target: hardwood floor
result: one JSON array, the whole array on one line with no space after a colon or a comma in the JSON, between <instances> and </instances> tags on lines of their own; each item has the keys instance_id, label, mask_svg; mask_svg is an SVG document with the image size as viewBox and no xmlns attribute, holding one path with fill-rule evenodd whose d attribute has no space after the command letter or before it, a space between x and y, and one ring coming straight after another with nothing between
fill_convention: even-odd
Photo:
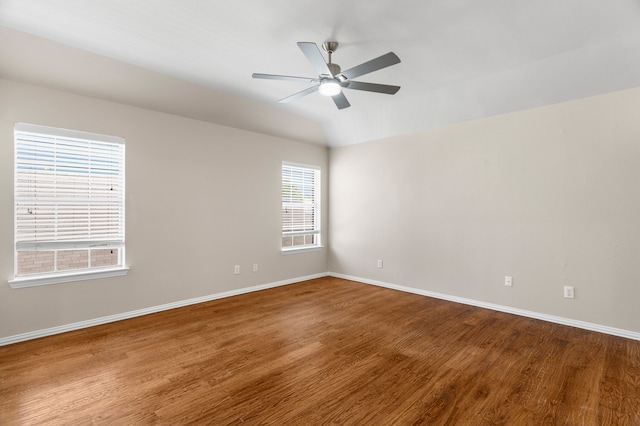
<instances>
[{"instance_id":1,"label":"hardwood floor","mask_svg":"<svg viewBox=\"0 0 640 426\"><path fill-rule=\"evenodd\" d=\"M0 425L70 424L75 425L105 424L128 425L165 424L264 425L640 425L640 342L334 278L322 278L30 341L0 347Z\"/></svg>"}]
</instances>

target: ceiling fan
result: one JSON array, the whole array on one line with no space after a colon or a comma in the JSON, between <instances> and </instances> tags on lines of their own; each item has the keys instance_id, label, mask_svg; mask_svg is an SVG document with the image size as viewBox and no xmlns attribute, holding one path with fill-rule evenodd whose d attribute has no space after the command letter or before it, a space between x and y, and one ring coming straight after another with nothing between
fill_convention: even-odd
<instances>
[{"instance_id":1,"label":"ceiling fan","mask_svg":"<svg viewBox=\"0 0 640 426\"><path fill-rule=\"evenodd\" d=\"M338 48L338 42L332 41L321 44L328 57L328 62L326 62L320 50L316 44L311 42L298 42L297 44L309 61L314 69L318 73L318 77L312 78L256 73L252 74L252 78L319 83L309 88L279 100L282 103L289 103L299 98L315 92L332 98L338 109L343 109L351 106L342 90L345 88L393 95L399 90L400 86L361 82L352 80L352 79L390 66L401 62L399 58L395 53L391 52L341 72L340 66L331 61L332 55Z\"/></svg>"}]
</instances>

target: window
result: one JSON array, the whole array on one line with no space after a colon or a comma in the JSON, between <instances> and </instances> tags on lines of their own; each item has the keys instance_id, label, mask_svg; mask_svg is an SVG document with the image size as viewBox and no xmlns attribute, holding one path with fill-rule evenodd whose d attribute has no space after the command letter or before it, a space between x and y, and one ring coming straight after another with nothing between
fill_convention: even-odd
<instances>
[{"instance_id":1,"label":"window","mask_svg":"<svg viewBox=\"0 0 640 426\"><path fill-rule=\"evenodd\" d=\"M287 251L317 247L321 247L320 234L320 169L316 167L296 165L288 163L282 163L282 250Z\"/></svg>"},{"instance_id":2,"label":"window","mask_svg":"<svg viewBox=\"0 0 640 426\"><path fill-rule=\"evenodd\" d=\"M119 275L123 273L103 273L107 271L124 270L124 142L122 138L19 123L14 127L15 145L14 193L15 219L15 278L10 283L14 287L53 283L95 276Z\"/></svg>"}]
</instances>

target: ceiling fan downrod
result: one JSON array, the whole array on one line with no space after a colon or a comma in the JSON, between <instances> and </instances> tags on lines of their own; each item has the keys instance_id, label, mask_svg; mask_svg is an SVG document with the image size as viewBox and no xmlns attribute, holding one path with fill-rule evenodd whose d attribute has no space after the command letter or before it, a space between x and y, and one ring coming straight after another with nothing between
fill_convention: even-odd
<instances>
[{"instance_id":1,"label":"ceiling fan downrod","mask_svg":"<svg viewBox=\"0 0 640 426\"><path fill-rule=\"evenodd\" d=\"M328 62L327 64L331 73L334 77L340 74L341 70L340 65L332 63L332 54L337 50L338 46L338 42L334 41L327 41L322 44L322 48L328 55Z\"/></svg>"}]
</instances>

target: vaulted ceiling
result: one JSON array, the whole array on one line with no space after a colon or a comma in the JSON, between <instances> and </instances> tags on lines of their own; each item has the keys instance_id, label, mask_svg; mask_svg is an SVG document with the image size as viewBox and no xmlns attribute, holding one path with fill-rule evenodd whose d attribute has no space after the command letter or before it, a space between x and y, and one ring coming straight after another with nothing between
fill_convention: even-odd
<instances>
[{"instance_id":1,"label":"vaulted ceiling","mask_svg":"<svg viewBox=\"0 0 640 426\"><path fill-rule=\"evenodd\" d=\"M339 0L312 1L308 0L179 1L175 0L0 0L0 76L235 127L335 147L409 133L458 122L640 86L640 3L636 0L426 0ZM402 86L395 96L351 90L344 91L352 106L339 111L331 100L316 93L282 105L277 100L310 86L306 83L251 79L253 72L315 77L315 72L295 43L299 41L324 42L332 39L340 43L333 59L343 70L393 50L403 62L362 77L357 80Z\"/></svg>"}]
</instances>

